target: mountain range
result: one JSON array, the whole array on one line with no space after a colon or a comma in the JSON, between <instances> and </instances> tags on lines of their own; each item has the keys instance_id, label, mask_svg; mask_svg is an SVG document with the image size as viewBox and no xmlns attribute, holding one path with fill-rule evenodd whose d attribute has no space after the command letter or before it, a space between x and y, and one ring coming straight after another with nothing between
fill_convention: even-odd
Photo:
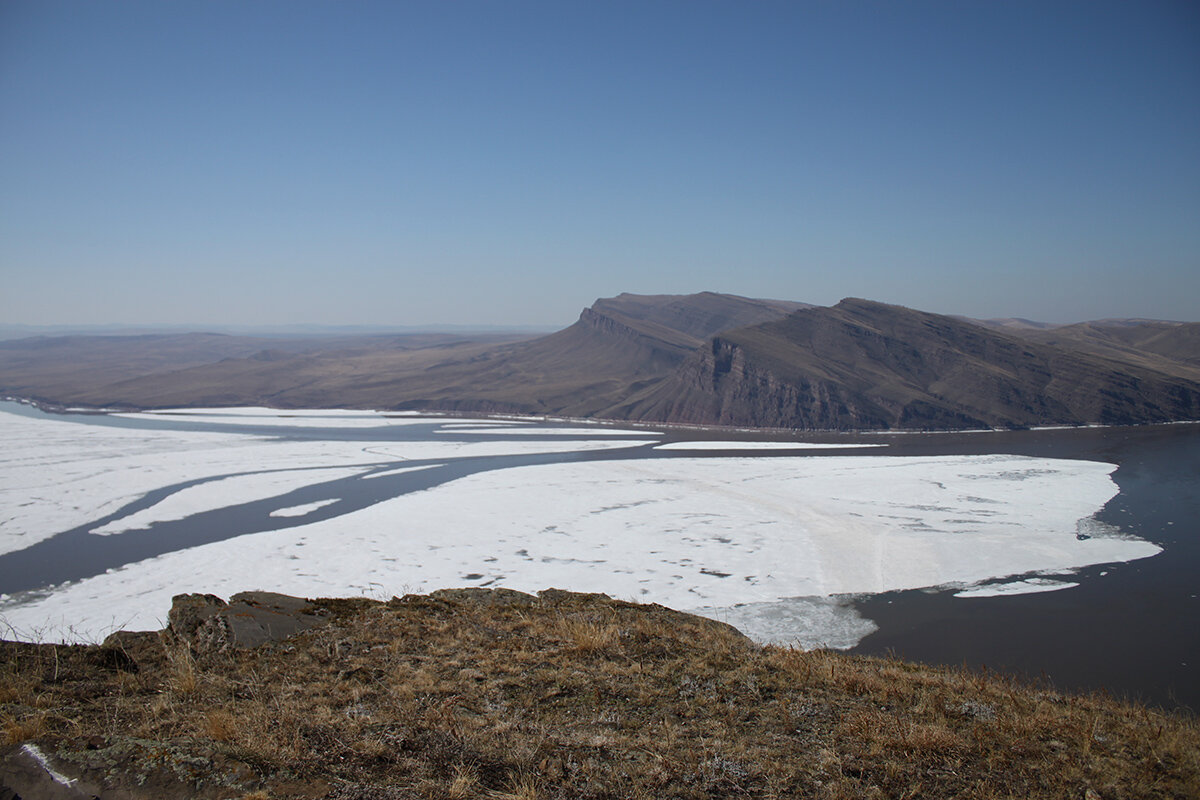
<instances>
[{"instance_id":1,"label":"mountain range","mask_svg":"<svg viewBox=\"0 0 1200 800\"><path fill-rule=\"evenodd\" d=\"M35 337L0 342L0 393L49 405L118 408L261 405L283 408L346 407L538 414L692 424L838 430L1016 428L1044 425L1131 424L1200 419L1200 323L1110 319L1060 327L1018 319L970 320L850 297L830 307L705 292L691 295L621 295L596 301L572 326L548 335L440 333L266 338L201 333L128 336Z\"/></svg>"}]
</instances>

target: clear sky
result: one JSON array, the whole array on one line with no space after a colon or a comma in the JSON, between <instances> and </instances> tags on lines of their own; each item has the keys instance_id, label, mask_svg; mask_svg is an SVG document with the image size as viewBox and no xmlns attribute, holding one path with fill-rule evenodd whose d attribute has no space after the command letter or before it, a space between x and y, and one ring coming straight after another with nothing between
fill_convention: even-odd
<instances>
[{"instance_id":1,"label":"clear sky","mask_svg":"<svg viewBox=\"0 0 1200 800\"><path fill-rule=\"evenodd\" d=\"M853 295L939 312L1063 321L1122 316L1200 320L1200 5L1193 0L864 2L606 1L252 2L0 0L0 323L423 324L566 324L598 296L709 290L828 304Z\"/></svg>"}]
</instances>

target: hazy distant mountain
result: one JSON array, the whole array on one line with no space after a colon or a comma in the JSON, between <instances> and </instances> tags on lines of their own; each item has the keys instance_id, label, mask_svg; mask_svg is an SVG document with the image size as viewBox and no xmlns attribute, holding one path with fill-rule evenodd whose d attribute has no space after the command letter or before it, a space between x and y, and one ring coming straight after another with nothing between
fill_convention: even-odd
<instances>
[{"instance_id":1,"label":"hazy distant mountain","mask_svg":"<svg viewBox=\"0 0 1200 800\"><path fill-rule=\"evenodd\" d=\"M0 392L67 405L146 407L261 404L282 407L356 407L558 414L616 419L794 428L843 429L1018 427L1046 424L1135 423L1200 418L1200 324L1125 320L1056 327L1015 320L973 321L852 298L830 307L702 292L683 296L624 295L599 300L567 328L543 337L404 336L270 340L233 337L78 337L0 342Z\"/></svg>"},{"instance_id":2,"label":"hazy distant mountain","mask_svg":"<svg viewBox=\"0 0 1200 800\"><path fill-rule=\"evenodd\" d=\"M394 335L406 336L433 333L453 334L458 336L483 335L522 335L551 332L558 327L544 325L520 326L443 324L423 325L325 325L321 324L259 325L207 324L201 325L172 324L168 325L131 324L87 325L31 325L0 323L0 341L33 337L183 335L200 331L239 337L276 338L372 337Z\"/></svg>"},{"instance_id":3,"label":"hazy distant mountain","mask_svg":"<svg viewBox=\"0 0 1200 800\"><path fill-rule=\"evenodd\" d=\"M76 381L64 364L56 364L50 376L35 369L36 360L21 360L19 342L10 343L9 357L0 346L0 391L55 403L109 407L147 407L260 404L284 407L358 406L601 416L647 385L663 380L709 337L725 330L780 318L806 304L707 293L682 296L621 296L603 299L583 311L576 323L551 335L514 342L458 337L420 347L387 346L388 339L369 339L370 346L354 346L341 339L308 340L288 351L274 345L262 352L218 359L199 353L193 365L167 372L157 367L135 376L122 366L120 354L86 341L80 352L90 367L85 380ZM106 363L117 365L110 380L103 380Z\"/></svg>"},{"instance_id":4,"label":"hazy distant mountain","mask_svg":"<svg viewBox=\"0 0 1200 800\"><path fill-rule=\"evenodd\" d=\"M1200 380L1200 323L1191 323L1128 319L1124 320L1102 320L1057 327L1052 329L1013 331L1034 341L1056 347L1141 365L1193 380Z\"/></svg>"},{"instance_id":5,"label":"hazy distant mountain","mask_svg":"<svg viewBox=\"0 0 1200 800\"><path fill-rule=\"evenodd\" d=\"M975 319L954 314L954 318L996 329L1015 331L1034 329L1043 330L1061 327L1059 324L1042 322L1015 317L983 319Z\"/></svg>"},{"instance_id":6,"label":"hazy distant mountain","mask_svg":"<svg viewBox=\"0 0 1200 800\"><path fill-rule=\"evenodd\" d=\"M330 370L339 358L361 358L368 353L403 354L465 344L486 348L521 337L502 335L465 337L444 332L379 336L247 337L210 333L37 337L0 341L0 393L56 405L155 407L168 405L239 404L256 394L252 383L265 394L254 401L269 404L269 395L278 390L289 369L325 359ZM324 405L337 406L337 400L326 400Z\"/></svg>"}]
</instances>

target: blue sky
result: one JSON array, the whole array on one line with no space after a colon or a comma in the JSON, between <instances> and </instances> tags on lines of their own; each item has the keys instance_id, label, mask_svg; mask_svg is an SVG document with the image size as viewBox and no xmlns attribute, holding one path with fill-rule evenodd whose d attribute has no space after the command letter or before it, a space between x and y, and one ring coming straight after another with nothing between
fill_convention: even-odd
<instances>
[{"instance_id":1,"label":"blue sky","mask_svg":"<svg viewBox=\"0 0 1200 800\"><path fill-rule=\"evenodd\" d=\"M943 313L1069 321L1116 316L1200 320L1200 6L1193 2L650 2L72 2L0 0L0 323L385 324L566 324L598 296L710 290L828 304L856 295Z\"/></svg>"}]
</instances>

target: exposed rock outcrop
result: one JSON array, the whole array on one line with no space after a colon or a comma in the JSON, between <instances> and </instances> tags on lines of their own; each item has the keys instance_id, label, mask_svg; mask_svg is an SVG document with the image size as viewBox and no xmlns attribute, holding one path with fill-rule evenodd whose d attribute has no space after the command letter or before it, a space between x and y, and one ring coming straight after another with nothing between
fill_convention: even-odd
<instances>
[{"instance_id":1,"label":"exposed rock outcrop","mask_svg":"<svg viewBox=\"0 0 1200 800\"><path fill-rule=\"evenodd\" d=\"M1074 350L1064 350L957 319L850 298L833 307L801 310L782 320L734 330L713 338L667 379L625 408L627 417L644 420L807 429L955 429L989 427L1023 427L1048 424L1136 424L1200 418L1200 384L1179 373Z\"/></svg>"},{"instance_id":2,"label":"exposed rock outcrop","mask_svg":"<svg viewBox=\"0 0 1200 800\"><path fill-rule=\"evenodd\" d=\"M328 623L328 616L320 612L306 599L268 592L255 591L235 594L228 603L212 594L185 594L175 596L168 617L168 632L186 642L196 654L225 652L236 647L247 648L285 639L295 634Z\"/></svg>"}]
</instances>

